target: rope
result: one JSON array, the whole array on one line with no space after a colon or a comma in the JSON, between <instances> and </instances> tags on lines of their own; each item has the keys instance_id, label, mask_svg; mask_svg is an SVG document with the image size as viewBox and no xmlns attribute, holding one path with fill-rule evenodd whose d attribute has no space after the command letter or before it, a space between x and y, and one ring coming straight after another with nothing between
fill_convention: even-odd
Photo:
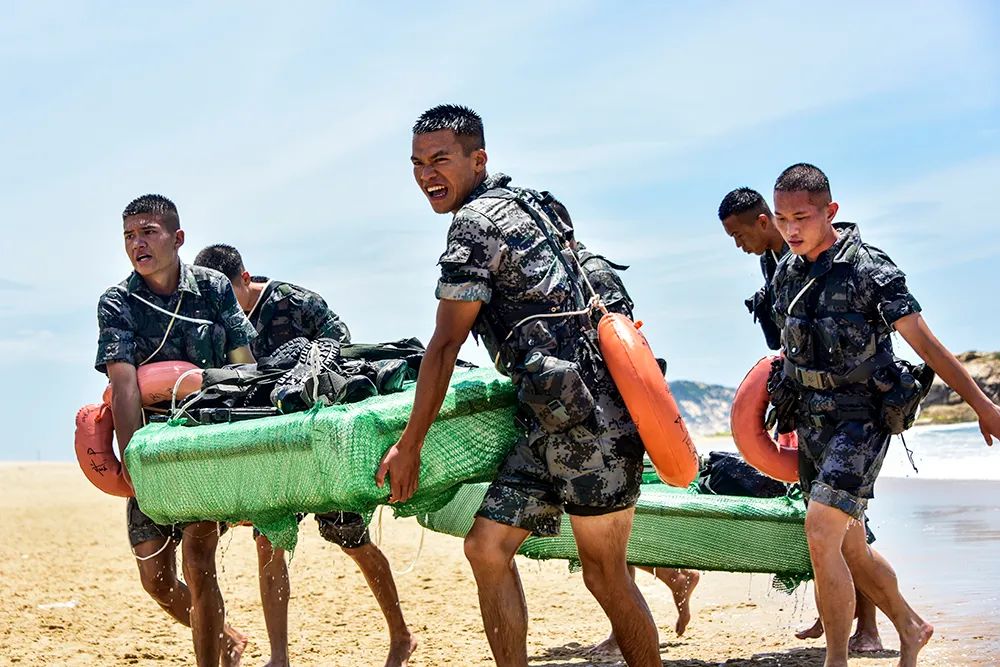
<instances>
[{"instance_id":1,"label":"rope","mask_svg":"<svg viewBox=\"0 0 1000 667\"><path fill-rule=\"evenodd\" d=\"M140 556L135 553L134 548L131 549L133 556L138 560L144 562L152 559L158 556L165 551L172 541L172 537L167 537L166 541L162 547L152 554L148 556Z\"/></svg>"},{"instance_id":2,"label":"rope","mask_svg":"<svg viewBox=\"0 0 1000 667\"><path fill-rule=\"evenodd\" d=\"M161 350L167 339L171 330L175 320L179 318L188 319L178 314L183 300L183 292L181 292L178 298L177 304L173 313L157 306L134 294L130 295L158 311L166 314L170 316L164 335L156 349L141 362L139 366L146 364L151 359Z\"/></svg>"},{"instance_id":3,"label":"rope","mask_svg":"<svg viewBox=\"0 0 1000 667\"><path fill-rule=\"evenodd\" d=\"M391 571L394 576L400 576L408 574L414 570L422 554L427 530L426 526L421 523L421 532L416 555L407 567L398 571L393 568L391 562L389 565ZM375 545L380 548L383 540L382 525L382 516L385 505L380 505L377 518L376 537Z\"/></svg>"}]
</instances>

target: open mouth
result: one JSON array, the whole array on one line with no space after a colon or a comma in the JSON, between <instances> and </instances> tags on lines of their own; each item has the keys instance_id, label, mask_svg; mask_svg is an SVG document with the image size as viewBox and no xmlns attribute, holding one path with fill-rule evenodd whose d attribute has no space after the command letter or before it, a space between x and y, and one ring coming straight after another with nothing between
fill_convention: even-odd
<instances>
[{"instance_id":1,"label":"open mouth","mask_svg":"<svg viewBox=\"0 0 1000 667\"><path fill-rule=\"evenodd\" d=\"M152 260L152 256L149 254L144 253L136 255L135 259L136 263L142 263L147 262Z\"/></svg>"},{"instance_id":2,"label":"open mouth","mask_svg":"<svg viewBox=\"0 0 1000 667\"><path fill-rule=\"evenodd\" d=\"M434 200L440 200L446 197L448 190L446 186L440 185L433 185L425 188L425 191L429 199Z\"/></svg>"}]
</instances>

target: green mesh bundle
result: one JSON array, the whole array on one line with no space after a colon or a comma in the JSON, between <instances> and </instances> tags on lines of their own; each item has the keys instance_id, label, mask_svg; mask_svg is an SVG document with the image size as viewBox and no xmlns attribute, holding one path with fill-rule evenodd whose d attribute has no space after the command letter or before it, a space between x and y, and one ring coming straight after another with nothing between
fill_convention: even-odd
<instances>
[{"instance_id":1,"label":"green mesh bundle","mask_svg":"<svg viewBox=\"0 0 1000 667\"><path fill-rule=\"evenodd\" d=\"M739 572L775 573L791 589L797 582L811 577L811 568L804 530L805 507L801 500L787 497L765 499L701 494L656 483L643 483L627 552L629 562L639 565ZM469 530L486 491L488 484L468 484L461 488L451 502L438 511L418 516L418 521L431 530L462 537ZM566 559L574 563L579 559L568 516L564 515L559 537L528 537L518 553L536 559Z\"/></svg>"},{"instance_id":2,"label":"green mesh bundle","mask_svg":"<svg viewBox=\"0 0 1000 667\"><path fill-rule=\"evenodd\" d=\"M297 535L295 513L346 510L369 514L388 499L389 488L378 489L373 479L384 452L396 442L408 419L415 389L411 384L404 392L367 399L359 403L314 409L308 412L224 424L190 427L175 423L150 424L135 433L126 451L126 462L141 509L155 521L166 524L199 520L250 521L279 548L294 549ZM445 505L463 482L490 480L520 432L515 424L516 396L512 384L493 370L456 370L440 413L428 434L423 448L418 491L408 503L393 506L397 515L406 516L432 511Z\"/></svg>"}]
</instances>

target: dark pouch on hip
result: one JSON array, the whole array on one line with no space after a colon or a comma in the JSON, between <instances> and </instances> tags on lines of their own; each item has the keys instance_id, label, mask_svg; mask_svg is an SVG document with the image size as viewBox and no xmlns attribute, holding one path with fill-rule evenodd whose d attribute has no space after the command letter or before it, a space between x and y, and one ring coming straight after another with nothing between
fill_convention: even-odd
<instances>
[{"instance_id":1,"label":"dark pouch on hip","mask_svg":"<svg viewBox=\"0 0 1000 667\"><path fill-rule=\"evenodd\" d=\"M888 369L894 371L895 379L891 387L882 397L881 421L888 432L894 435L902 433L913 425L918 413L920 404L929 391L935 375L934 371L926 364L914 365L902 359L897 359L895 364Z\"/></svg>"},{"instance_id":2,"label":"dark pouch on hip","mask_svg":"<svg viewBox=\"0 0 1000 667\"><path fill-rule=\"evenodd\" d=\"M578 364L535 352L528 356L524 364L525 372L522 377L517 397L533 414L544 431L551 434L561 434L582 423L594 413L595 400L581 377Z\"/></svg>"}]
</instances>

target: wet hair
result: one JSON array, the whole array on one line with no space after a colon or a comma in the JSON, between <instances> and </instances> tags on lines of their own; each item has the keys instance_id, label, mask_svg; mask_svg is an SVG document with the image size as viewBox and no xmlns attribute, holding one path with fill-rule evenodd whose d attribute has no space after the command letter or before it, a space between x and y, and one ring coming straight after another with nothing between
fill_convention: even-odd
<instances>
[{"instance_id":1,"label":"wet hair","mask_svg":"<svg viewBox=\"0 0 1000 667\"><path fill-rule=\"evenodd\" d=\"M180 221L177 207L170 199L158 194L147 194L136 198L127 205L122 214L123 221L129 217L142 214L154 215L162 219L170 231L177 231L180 227Z\"/></svg>"},{"instance_id":2,"label":"wet hair","mask_svg":"<svg viewBox=\"0 0 1000 667\"><path fill-rule=\"evenodd\" d=\"M828 202L832 199L829 181L826 175L816 166L806 163L797 163L785 169L776 180L774 187L775 191L788 192L807 192L811 195L820 195Z\"/></svg>"},{"instance_id":3,"label":"wet hair","mask_svg":"<svg viewBox=\"0 0 1000 667\"><path fill-rule=\"evenodd\" d=\"M225 244L215 244L206 247L199 252L194 260L194 264L221 272L232 281L238 280L245 270L242 258L239 252L235 247Z\"/></svg>"},{"instance_id":4,"label":"wet hair","mask_svg":"<svg viewBox=\"0 0 1000 667\"><path fill-rule=\"evenodd\" d=\"M740 187L729 192L723 199L718 210L719 221L723 221L732 216L742 214L749 211L756 215L765 214L769 219L773 217L770 208L762 195L758 192L748 187Z\"/></svg>"},{"instance_id":5,"label":"wet hair","mask_svg":"<svg viewBox=\"0 0 1000 667\"><path fill-rule=\"evenodd\" d=\"M413 135L419 135L447 129L452 130L463 147L467 156L474 150L485 149L484 129L482 119L479 114L467 107L459 105L445 104L436 106L426 111L418 118L413 127Z\"/></svg>"}]
</instances>

